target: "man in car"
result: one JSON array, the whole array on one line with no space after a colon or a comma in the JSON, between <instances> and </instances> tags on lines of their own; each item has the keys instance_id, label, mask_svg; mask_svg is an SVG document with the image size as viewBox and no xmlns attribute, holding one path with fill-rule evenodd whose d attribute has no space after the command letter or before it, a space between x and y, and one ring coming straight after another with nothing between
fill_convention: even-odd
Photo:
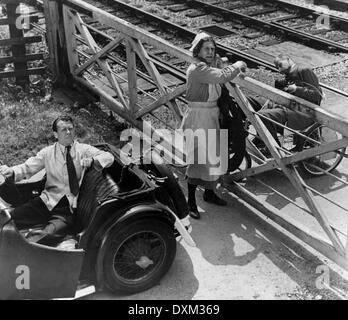
<instances>
[{"instance_id":1,"label":"man in car","mask_svg":"<svg viewBox=\"0 0 348 320\"><path fill-rule=\"evenodd\" d=\"M73 220L72 215L76 206L79 188L83 178L83 173L86 168L92 166L97 170L101 170L112 165L114 159L113 155L86 144L80 143L75 140L75 125L73 120L70 116L62 115L57 118L53 123L52 128L57 142L39 151L36 156L30 158L22 164L11 167L5 165L0 167L0 173L9 180L17 182L25 178L29 178L43 169L45 169L47 177L45 187L41 195L14 209L11 214L18 228L26 228L35 225L46 225L45 232L51 234L68 230L72 225Z\"/></svg>"},{"instance_id":2,"label":"man in car","mask_svg":"<svg viewBox=\"0 0 348 320\"><path fill-rule=\"evenodd\" d=\"M274 61L275 65L281 73L285 75L285 81L279 82L281 81L276 82L276 88L284 91L306 100L315 104L320 105L323 95L319 82L317 77L311 68L299 66L287 55L281 53ZM303 130L313 124L314 122L312 117L292 110L281 106L277 106L270 109L262 109L259 113L273 120L289 127L295 130ZM282 133L284 129L275 124L262 118L266 126L279 145L281 145L277 136L277 132Z\"/></svg>"}]
</instances>

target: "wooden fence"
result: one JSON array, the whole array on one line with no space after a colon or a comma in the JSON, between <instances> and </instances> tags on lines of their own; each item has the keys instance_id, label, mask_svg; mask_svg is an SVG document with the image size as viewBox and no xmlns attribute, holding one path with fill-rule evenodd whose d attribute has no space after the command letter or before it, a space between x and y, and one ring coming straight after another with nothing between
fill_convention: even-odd
<instances>
[{"instance_id":1,"label":"wooden fence","mask_svg":"<svg viewBox=\"0 0 348 320\"><path fill-rule=\"evenodd\" d=\"M30 7L26 6L36 1L16 0L1 0L0 3L3 7L3 12L6 12L7 17L0 19L0 26L8 26L9 38L0 40L0 47L2 52L6 52L6 55L0 57L0 66L4 67L8 64L13 64L13 67L8 70L0 72L0 78L9 78L16 77L16 84L23 84L29 82L29 75L45 73L45 67L28 67L28 61L43 60L44 58L43 53L27 53L26 45L41 42L42 40L42 36L26 36L24 30L29 30L31 27L31 23L38 22L38 15L30 13L29 10L22 10Z\"/></svg>"}]
</instances>

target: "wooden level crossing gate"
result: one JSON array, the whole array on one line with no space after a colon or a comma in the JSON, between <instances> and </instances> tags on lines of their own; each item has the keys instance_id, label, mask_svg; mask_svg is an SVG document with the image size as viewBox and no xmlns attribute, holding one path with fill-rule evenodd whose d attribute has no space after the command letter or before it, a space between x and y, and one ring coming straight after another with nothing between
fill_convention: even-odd
<instances>
[{"instance_id":1,"label":"wooden level crossing gate","mask_svg":"<svg viewBox=\"0 0 348 320\"><path fill-rule=\"evenodd\" d=\"M32 27L32 23L38 22L38 14L30 12L29 7L30 4L35 4L35 1L25 0L0 0L0 5L2 5L2 12L7 15L0 19L0 26L8 26L9 38L0 40L0 47L3 51L7 51L6 48L10 48L11 54L2 55L0 58L0 66L4 67L8 64L13 64L12 70L0 71L0 78L10 78L15 77L17 84L29 83L29 75L44 73L46 68L42 66L40 67L28 67L28 61L43 60L44 58L43 53L28 53L26 47L27 44L42 42L42 36L35 35L29 36L25 35L24 30L29 31Z\"/></svg>"},{"instance_id":2,"label":"wooden level crossing gate","mask_svg":"<svg viewBox=\"0 0 348 320\"><path fill-rule=\"evenodd\" d=\"M185 159L182 147L175 144L175 140L168 136L158 132L156 128L161 121L168 127L174 129L178 128L187 104L184 96L185 85L175 81L170 82L164 75L162 65L148 53L149 49L155 48L189 63L193 60L189 51L179 48L164 40L107 12L92 6L80 0L65 0L61 2L55 1L45 1L44 5L47 24L48 41L50 48L52 69L58 78L67 80L66 71L70 79L97 95L104 104L140 131L139 135L154 144L154 134L161 138L156 142L164 157L181 164ZM310 187L298 172L297 165L300 161L348 147L348 119L328 112L320 107L302 99L295 97L252 79L239 77L227 85L230 94L237 102L258 134L263 139L271 154L271 158L267 159L249 142L249 150L256 160L252 167L225 177L224 186L290 232L347 270L348 268L347 224L342 231L335 227L318 200L318 194L331 202L337 204ZM254 111L243 92L244 88L287 108L313 116L314 120L341 134L343 138L322 143L296 153L291 153L278 146L263 123L258 113ZM261 200L241 184L233 182L242 177L255 177L260 174L272 171L278 171L284 175L303 202L302 209L314 217L322 232L316 232L304 224ZM116 31L102 47L96 39L101 33L90 25L91 20ZM164 121L155 113L159 110L170 117ZM147 88L139 84L145 81L151 85ZM344 185L348 184L344 179L338 178ZM348 210L344 208L346 215Z\"/></svg>"}]
</instances>

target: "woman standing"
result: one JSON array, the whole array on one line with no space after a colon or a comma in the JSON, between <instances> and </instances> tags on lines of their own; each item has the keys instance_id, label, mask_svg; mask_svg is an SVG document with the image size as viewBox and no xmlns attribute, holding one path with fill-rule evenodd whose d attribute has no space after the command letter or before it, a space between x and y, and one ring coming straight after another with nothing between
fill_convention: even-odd
<instances>
[{"instance_id":1,"label":"woman standing","mask_svg":"<svg viewBox=\"0 0 348 320\"><path fill-rule=\"evenodd\" d=\"M216 44L212 37L205 33L199 33L195 38L190 49L195 60L189 67L186 74L187 78L187 85L186 98L188 102L188 112L183 120L182 127L183 131L191 128L192 132L198 131L203 132L204 139L194 139L194 136L187 136L185 133L186 141L186 145L187 161L188 165L186 173L188 180L188 202L191 218L199 219L200 215L197 208L195 194L197 185L204 187L205 191L203 197L205 201L219 205L226 205L226 201L217 196L214 190L218 179L224 172L219 168L227 168L227 164L225 166L221 165L224 160L227 163L228 158L221 157L220 138L219 111L217 101L221 94L221 84L229 81L236 77L246 66L245 62L239 61L231 65L220 68L222 64L220 59L216 56ZM220 150L220 164L218 165L211 160L211 155L217 155ZM198 160L204 158L204 162Z\"/></svg>"}]
</instances>

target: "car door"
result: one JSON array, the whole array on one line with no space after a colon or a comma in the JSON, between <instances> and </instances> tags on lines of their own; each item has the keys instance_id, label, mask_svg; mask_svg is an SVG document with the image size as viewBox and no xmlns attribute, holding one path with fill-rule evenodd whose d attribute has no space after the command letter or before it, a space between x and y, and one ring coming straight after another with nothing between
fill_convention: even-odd
<instances>
[{"instance_id":1,"label":"car door","mask_svg":"<svg viewBox=\"0 0 348 320\"><path fill-rule=\"evenodd\" d=\"M0 234L0 299L46 299L53 298L74 297L78 282L84 255L84 250L62 250L55 248L29 242L18 233L12 221L1 227Z\"/></svg>"}]
</instances>

